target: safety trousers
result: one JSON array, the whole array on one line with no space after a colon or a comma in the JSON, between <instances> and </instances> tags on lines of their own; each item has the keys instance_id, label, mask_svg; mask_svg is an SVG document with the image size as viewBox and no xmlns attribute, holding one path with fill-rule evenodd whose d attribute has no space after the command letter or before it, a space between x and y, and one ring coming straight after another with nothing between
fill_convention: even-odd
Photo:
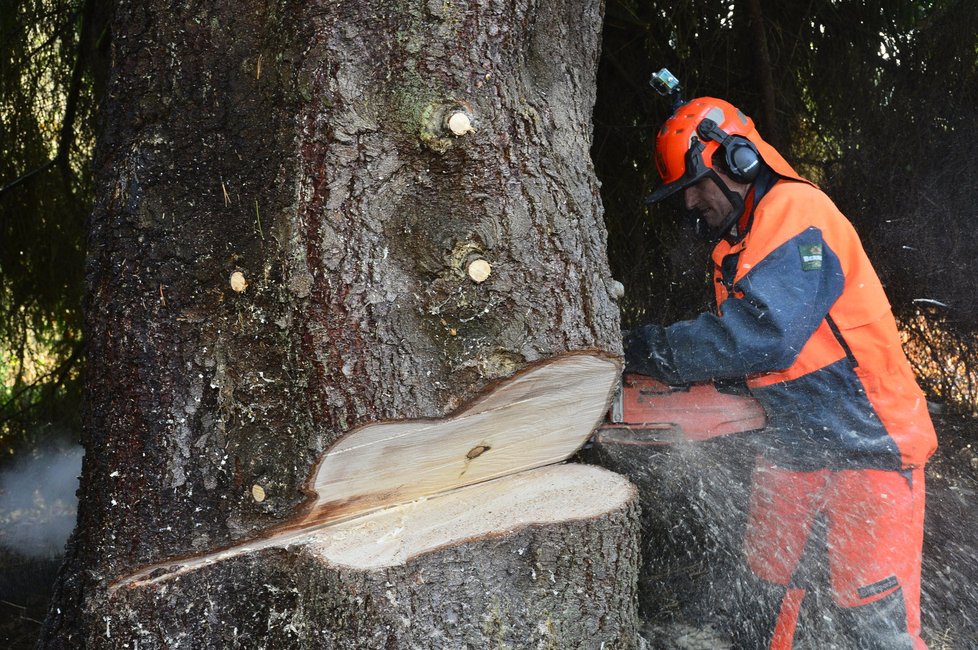
<instances>
[{"instance_id":1,"label":"safety trousers","mask_svg":"<svg viewBox=\"0 0 978 650\"><path fill-rule=\"evenodd\" d=\"M824 522L824 545L818 545L816 561L827 562L832 598L839 611L847 638L838 647L920 650L927 648L920 636L920 584L925 494L923 468L902 471L862 470L823 470L804 472L783 470L759 460L754 472L750 508L744 542L747 561L753 573L777 591L766 635L771 650L791 650L806 589L803 567L811 563L813 523L818 519Z\"/></svg>"}]
</instances>

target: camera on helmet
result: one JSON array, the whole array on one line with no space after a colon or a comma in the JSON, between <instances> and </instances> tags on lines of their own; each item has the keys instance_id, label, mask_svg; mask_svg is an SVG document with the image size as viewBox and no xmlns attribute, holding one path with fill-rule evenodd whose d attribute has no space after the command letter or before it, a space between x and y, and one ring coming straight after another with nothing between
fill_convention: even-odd
<instances>
[{"instance_id":1,"label":"camera on helmet","mask_svg":"<svg viewBox=\"0 0 978 650\"><path fill-rule=\"evenodd\" d=\"M679 90L680 86L679 81L667 68L663 68L651 76L650 85L658 92L663 95L668 95Z\"/></svg>"},{"instance_id":2,"label":"camera on helmet","mask_svg":"<svg viewBox=\"0 0 978 650\"><path fill-rule=\"evenodd\" d=\"M671 96L673 101L673 109L682 104L681 91L679 79L666 68L663 68L651 75L650 84L659 94L666 96Z\"/></svg>"}]
</instances>

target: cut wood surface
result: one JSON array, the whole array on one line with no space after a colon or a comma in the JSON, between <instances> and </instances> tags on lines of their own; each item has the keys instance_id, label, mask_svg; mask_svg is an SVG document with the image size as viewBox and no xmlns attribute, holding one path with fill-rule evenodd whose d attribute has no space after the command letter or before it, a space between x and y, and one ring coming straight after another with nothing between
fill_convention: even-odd
<instances>
[{"instance_id":1,"label":"cut wood surface","mask_svg":"<svg viewBox=\"0 0 978 650\"><path fill-rule=\"evenodd\" d=\"M574 353L548 359L521 372L447 419L370 424L350 432L325 453L315 474L310 488L318 495L306 523L326 523L390 505L405 502L566 459L583 444L606 415L620 367L615 359L599 354Z\"/></svg>"},{"instance_id":2,"label":"cut wood surface","mask_svg":"<svg viewBox=\"0 0 978 650\"><path fill-rule=\"evenodd\" d=\"M284 531L218 552L181 561L147 568L118 583L116 587L139 587L168 580L207 566L267 548L306 545L313 553L332 566L360 569L374 569L403 564L411 558L441 547L470 540L504 535L530 525L543 525L598 517L623 508L637 495L630 481L620 475L594 466L575 464L558 464L533 469L482 483L463 487L445 494L387 508L342 522Z\"/></svg>"},{"instance_id":3,"label":"cut wood surface","mask_svg":"<svg viewBox=\"0 0 978 650\"><path fill-rule=\"evenodd\" d=\"M336 563L362 567L395 562L434 546L537 522L558 521L593 516L608 506L608 499L579 499L582 493L592 493L593 474L565 467L548 472L526 472L563 461L576 451L604 418L620 370L618 361L603 354L573 353L540 362L506 380L447 419L370 424L350 432L325 454L310 485L317 498L306 516L286 524L257 539L198 556L155 564L118 581L111 588L144 584L181 575L201 567L259 549L287 546L317 538L335 540L327 552ZM350 532L369 529L374 538L368 543ZM339 539L359 539L352 547L343 552ZM410 520L410 526L390 523Z\"/></svg>"},{"instance_id":4,"label":"cut wood surface","mask_svg":"<svg viewBox=\"0 0 978 650\"><path fill-rule=\"evenodd\" d=\"M576 464L560 464L537 468L480 484L464 487L442 496L393 507L326 528L310 541L313 550L331 564L363 569L370 569L402 564L412 557L439 547L468 540L507 534L529 525L546 524L597 517L622 508L638 495L631 483L621 475L591 466Z\"/></svg>"},{"instance_id":5,"label":"cut wood surface","mask_svg":"<svg viewBox=\"0 0 978 650\"><path fill-rule=\"evenodd\" d=\"M511 378L445 420L373 424L353 431L327 452L314 475L318 509L263 536L225 549L145 568L111 586L104 609L105 636L94 648L251 647L366 649L540 647L567 648L635 648L637 642L638 494L627 478L600 467L560 462L578 449L605 415L618 374L618 361L604 355L575 353L538 363Z\"/></svg>"}]
</instances>

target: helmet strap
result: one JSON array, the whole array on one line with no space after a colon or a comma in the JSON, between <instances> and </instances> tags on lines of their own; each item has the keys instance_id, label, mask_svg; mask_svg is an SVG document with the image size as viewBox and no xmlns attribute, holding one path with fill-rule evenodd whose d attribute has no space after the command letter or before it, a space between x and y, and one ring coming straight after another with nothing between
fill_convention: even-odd
<instances>
[{"instance_id":1,"label":"helmet strap","mask_svg":"<svg viewBox=\"0 0 978 650\"><path fill-rule=\"evenodd\" d=\"M714 244L718 242L727 234L743 213L745 205L742 197L737 193L731 190L713 169L709 169L705 175L715 183L730 203L731 210L718 227L711 227L701 218L697 216L696 225L696 231L699 236L709 243Z\"/></svg>"}]
</instances>

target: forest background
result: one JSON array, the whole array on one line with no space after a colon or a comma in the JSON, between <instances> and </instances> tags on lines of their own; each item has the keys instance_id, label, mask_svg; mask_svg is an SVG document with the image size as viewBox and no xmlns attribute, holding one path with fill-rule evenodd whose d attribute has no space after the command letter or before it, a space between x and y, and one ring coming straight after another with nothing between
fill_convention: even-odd
<instances>
[{"instance_id":1,"label":"forest background","mask_svg":"<svg viewBox=\"0 0 978 650\"><path fill-rule=\"evenodd\" d=\"M978 294L975 290L978 163L973 144L978 105L978 7L968 0L790 0L676 1L607 0L595 112L593 158L602 187L612 271L626 288L621 310L625 326L650 321L665 323L700 312L711 300L705 244L696 240L676 204L647 209L642 200L657 183L652 154L656 129L667 116L670 104L647 85L650 73L665 65L682 80L686 97L709 95L729 100L754 118L762 134L806 175L820 184L854 223L885 284L918 376L931 401L968 422L978 408ZM20 541L35 553L3 552L3 579L0 584L3 614L31 634L30 619L40 619L66 526L71 526L85 342L81 329L86 223L93 197L91 158L111 48L111 0L4 0L0 18L0 477L0 545ZM50 530L52 538L12 535L27 522L33 531Z\"/></svg>"}]
</instances>

